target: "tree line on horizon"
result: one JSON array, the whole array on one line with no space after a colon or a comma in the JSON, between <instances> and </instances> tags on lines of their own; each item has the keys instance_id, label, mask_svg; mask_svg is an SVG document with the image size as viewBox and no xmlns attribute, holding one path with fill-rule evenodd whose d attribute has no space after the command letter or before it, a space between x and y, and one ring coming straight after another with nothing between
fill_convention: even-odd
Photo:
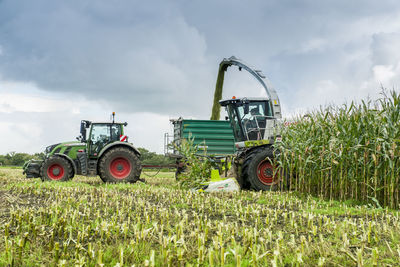
<instances>
[{"instance_id":1,"label":"tree line on horizon","mask_svg":"<svg viewBox=\"0 0 400 267\"><path fill-rule=\"evenodd\" d=\"M43 159L45 156L44 152L31 154L25 153L18 153L14 151L8 153L4 155L0 155L0 166L21 166L27 161L33 159ZM169 158L164 155L155 153L148 150L144 148L138 148L141 154L141 160L142 164L155 165L165 165L173 163L173 160Z\"/></svg>"}]
</instances>

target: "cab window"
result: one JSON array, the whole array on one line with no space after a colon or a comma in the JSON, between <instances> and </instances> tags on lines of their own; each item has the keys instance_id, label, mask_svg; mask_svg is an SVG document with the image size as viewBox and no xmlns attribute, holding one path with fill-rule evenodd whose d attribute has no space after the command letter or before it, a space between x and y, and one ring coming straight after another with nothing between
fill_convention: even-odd
<instances>
[{"instance_id":1,"label":"cab window","mask_svg":"<svg viewBox=\"0 0 400 267\"><path fill-rule=\"evenodd\" d=\"M96 124L95 126L94 124L91 133L91 141L95 143L100 142L106 142L110 140L110 130L108 125L106 125Z\"/></svg>"},{"instance_id":2,"label":"cab window","mask_svg":"<svg viewBox=\"0 0 400 267\"><path fill-rule=\"evenodd\" d=\"M121 133L122 135L121 130L121 125L113 124L111 127L111 141L119 141L120 139Z\"/></svg>"},{"instance_id":3,"label":"cab window","mask_svg":"<svg viewBox=\"0 0 400 267\"><path fill-rule=\"evenodd\" d=\"M94 124L91 131L90 138L92 146L90 150L92 154L97 153L99 153L104 146L111 142L118 141L122 132L121 129L121 125L119 124Z\"/></svg>"}]
</instances>

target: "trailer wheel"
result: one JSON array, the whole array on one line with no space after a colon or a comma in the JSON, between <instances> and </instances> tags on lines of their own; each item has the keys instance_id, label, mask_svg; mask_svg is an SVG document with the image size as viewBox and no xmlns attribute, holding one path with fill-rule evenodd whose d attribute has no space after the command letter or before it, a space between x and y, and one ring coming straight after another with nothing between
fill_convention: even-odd
<instances>
[{"instance_id":1,"label":"trailer wheel","mask_svg":"<svg viewBox=\"0 0 400 267\"><path fill-rule=\"evenodd\" d=\"M103 182L113 183L128 182L133 183L137 181L140 177L142 167L141 166L140 161L136 154L131 150L127 148L123 147L117 147L109 150L104 155L100 160L99 165L99 173L101 178Z\"/></svg>"},{"instance_id":2,"label":"trailer wheel","mask_svg":"<svg viewBox=\"0 0 400 267\"><path fill-rule=\"evenodd\" d=\"M52 156L47 159L44 162L41 167L41 177L42 181L66 181L70 180L73 176L73 171L72 167L68 161L66 159L59 156Z\"/></svg>"},{"instance_id":3,"label":"trailer wheel","mask_svg":"<svg viewBox=\"0 0 400 267\"><path fill-rule=\"evenodd\" d=\"M246 157L243 166L243 173L250 184L251 189L259 191L266 191L270 190L274 191L278 189L280 184L282 180L283 175L279 172L277 172L273 164L273 160L274 156L272 147L264 147L255 150L249 153Z\"/></svg>"}]
</instances>

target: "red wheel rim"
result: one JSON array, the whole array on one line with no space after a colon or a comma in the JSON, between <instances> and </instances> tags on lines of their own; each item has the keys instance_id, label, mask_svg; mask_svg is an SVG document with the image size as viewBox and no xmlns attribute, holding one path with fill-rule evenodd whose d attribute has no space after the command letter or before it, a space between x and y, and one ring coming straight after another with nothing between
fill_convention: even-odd
<instances>
[{"instance_id":1,"label":"red wheel rim","mask_svg":"<svg viewBox=\"0 0 400 267\"><path fill-rule=\"evenodd\" d=\"M60 180L64 175L64 167L59 164L52 164L47 170L47 174L50 179L53 180Z\"/></svg>"},{"instance_id":2,"label":"red wheel rim","mask_svg":"<svg viewBox=\"0 0 400 267\"><path fill-rule=\"evenodd\" d=\"M126 159L121 157L112 160L109 166L109 170L112 176L117 179L123 179L127 177L130 174L131 170L131 165L129 161Z\"/></svg>"},{"instance_id":3,"label":"red wheel rim","mask_svg":"<svg viewBox=\"0 0 400 267\"><path fill-rule=\"evenodd\" d=\"M277 174L274 175L274 171L275 171L273 166L269 160L264 160L260 162L257 168L257 175L260 182L266 185L270 185L277 181Z\"/></svg>"}]
</instances>

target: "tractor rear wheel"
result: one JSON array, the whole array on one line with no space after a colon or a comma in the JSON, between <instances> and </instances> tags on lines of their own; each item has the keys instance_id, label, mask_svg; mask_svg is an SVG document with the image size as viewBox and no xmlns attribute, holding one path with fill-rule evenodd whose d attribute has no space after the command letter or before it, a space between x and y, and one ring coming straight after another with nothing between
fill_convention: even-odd
<instances>
[{"instance_id":1,"label":"tractor rear wheel","mask_svg":"<svg viewBox=\"0 0 400 267\"><path fill-rule=\"evenodd\" d=\"M242 174L249 183L251 188L251 189L259 191L267 191L271 190L273 191L278 189L279 185L282 180L282 176L280 172L277 172L273 162L274 157L273 152L273 148L269 146L266 147L258 148L248 154L244 160Z\"/></svg>"},{"instance_id":2,"label":"tractor rear wheel","mask_svg":"<svg viewBox=\"0 0 400 267\"><path fill-rule=\"evenodd\" d=\"M58 156L51 156L45 160L41 167L41 172L40 170L42 182L43 181L66 181L70 180L73 176L73 170L71 164L65 158Z\"/></svg>"},{"instance_id":3,"label":"tractor rear wheel","mask_svg":"<svg viewBox=\"0 0 400 267\"><path fill-rule=\"evenodd\" d=\"M99 163L99 173L101 178L104 182L113 183L128 182L133 183L137 181L140 177L142 167L141 166L140 161L137 155L131 150L127 148L123 147L115 147L117 148L112 148L104 154Z\"/></svg>"}]
</instances>

